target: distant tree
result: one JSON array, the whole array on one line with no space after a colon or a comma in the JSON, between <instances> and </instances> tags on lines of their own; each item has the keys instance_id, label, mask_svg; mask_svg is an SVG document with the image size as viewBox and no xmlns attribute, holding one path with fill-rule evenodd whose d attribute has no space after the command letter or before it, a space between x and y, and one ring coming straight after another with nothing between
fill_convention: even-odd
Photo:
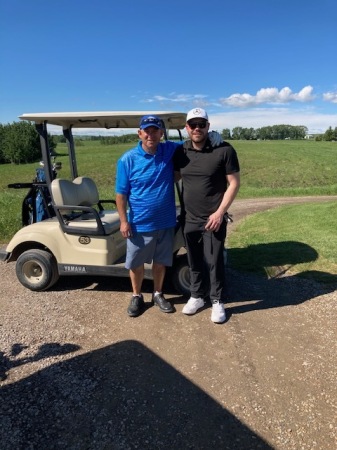
<instances>
[{"instance_id":1,"label":"distant tree","mask_svg":"<svg viewBox=\"0 0 337 450\"><path fill-rule=\"evenodd\" d=\"M334 136L333 140L336 141L337 141L337 127L334 127L336 128L332 131L334 132Z\"/></svg>"},{"instance_id":2,"label":"distant tree","mask_svg":"<svg viewBox=\"0 0 337 450\"><path fill-rule=\"evenodd\" d=\"M244 139L243 134L243 128L241 127L234 127L232 131L232 139L237 140Z\"/></svg>"},{"instance_id":3,"label":"distant tree","mask_svg":"<svg viewBox=\"0 0 337 450\"><path fill-rule=\"evenodd\" d=\"M298 126L298 132L300 136L300 137L304 139L305 137L308 133L308 128L305 126Z\"/></svg>"},{"instance_id":4,"label":"distant tree","mask_svg":"<svg viewBox=\"0 0 337 450\"><path fill-rule=\"evenodd\" d=\"M54 152L57 146L57 143L53 135L52 135L48 133L48 142L50 153Z\"/></svg>"},{"instance_id":5,"label":"distant tree","mask_svg":"<svg viewBox=\"0 0 337 450\"><path fill-rule=\"evenodd\" d=\"M61 143L65 143L66 141L66 139L64 135L63 134L61 135L53 135L52 137L54 141L56 144Z\"/></svg>"},{"instance_id":6,"label":"distant tree","mask_svg":"<svg viewBox=\"0 0 337 450\"><path fill-rule=\"evenodd\" d=\"M39 136L35 129L34 125L27 122L15 122L4 126L4 134L2 151L5 162L15 163L16 164L34 162L40 157L40 141Z\"/></svg>"},{"instance_id":7,"label":"distant tree","mask_svg":"<svg viewBox=\"0 0 337 450\"><path fill-rule=\"evenodd\" d=\"M262 127L256 130L256 137L263 140L268 139L268 140L287 139L304 139L308 131L307 127L303 126L281 125L277 125Z\"/></svg>"},{"instance_id":8,"label":"distant tree","mask_svg":"<svg viewBox=\"0 0 337 450\"><path fill-rule=\"evenodd\" d=\"M222 130L221 135L224 140L230 140L231 138L231 134L230 129L227 128Z\"/></svg>"},{"instance_id":9,"label":"distant tree","mask_svg":"<svg viewBox=\"0 0 337 450\"><path fill-rule=\"evenodd\" d=\"M0 126L0 164L4 163L5 161L3 154L3 150L4 134L4 127L1 123Z\"/></svg>"},{"instance_id":10,"label":"distant tree","mask_svg":"<svg viewBox=\"0 0 337 450\"><path fill-rule=\"evenodd\" d=\"M112 145L122 143L131 143L135 142L139 139L137 134L124 134L126 135L116 136L101 136L100 139L102 145Z\"/></svg>"},{"instance_id":11,"label":"distant tree","mask_svg":"<svg viewBox=\"0 0 337 450\"><path fill-rule=\"evenodd\" d=\"M326 130L323 136L323 140L328 141L336 140L335 139L335 133L331 126L330 126L328 130Z\"/></svg>"},{"instance_id":12,"label":"distant tree","mask_svg":"<svg viewBox=\"0 0 337 450\"><path fill-rule=\"evenodd\" d=\"M256 130L253 128L244 128L242 131L242 135L244 139L249 140L255 140L256 138Z\"/></svg>"},{"instance_id":13,"label":"distant tree","mask_svg":"<svg viewBox=\"0 0 337 450\"><path fill-rule=\"evenodd\" d=\"M76 147L82 146L86 145L84 143L84 140L80 138L75 138L74 141L74 143Z\"/></svg>"},{"instance_id":14,"label":"distant tree","mask_svg":"<svg viewBox=\"0 0 337 450\"><path fill-rule=\"evenodd\" d=\"M262 127L259 129L259 133L258 135L260 139L265 140L270 139L272 134L271 131L271 127L269 126L264 126L266 127Z\"/></svg>"},{"instance_id":15,"label":"distant tree","mask_svg":"<svg viewBox=\"0 0 337 450\"><path fill-rule=\"evenodd\" d=\"M13 163L17 164L34 162L40 159L41 155L40 144L40 137L36 130L34 125L28 122L12 122L14 123L2 126L1 139L2 162ZM56 146L52 136L49 135L49 142L50 150L53 151Z\"/></svg>"},{"instance_id":16,"label":"distant tree","mask_svg":"<svg viewBox=\"0 0 337 450\"><path fill-rule=\"evenodd\" d=\"M29 163L37 161L41 158L40 139L39 135L36 130L34 125L28 122L23 121L21 122L14 122L11 124L1 125L0 130L0 163L12 163L16 164ZM55 149L57 145L52 135L48 134L49 149L52 153Z\"/></svg>"}]
</instances>

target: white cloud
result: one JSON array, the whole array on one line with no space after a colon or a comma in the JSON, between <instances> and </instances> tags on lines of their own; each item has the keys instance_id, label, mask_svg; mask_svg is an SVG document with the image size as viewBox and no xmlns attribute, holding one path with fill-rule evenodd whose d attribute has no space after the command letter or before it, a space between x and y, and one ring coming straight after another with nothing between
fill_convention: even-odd
<instances>
[{"instance_id":1,"label":"white cloud","mask_svg":"<svg viewBox=\"0 0 337 450\"><path fill-rule=\"evenodd\" d=\"M310 86L305 86L299 93L295 94L293 94L293 99L296 101L304 102L308 102L312 101L315 97L312 93L313 93L313 87L309 85ZM292 97L291 94L290 97Z\"/></svg>"},{"instance_id":2,"label":"white cloud","mask_svg":"<svg viewBox=\"0 0 337 450\"><path fill-rule=\"evenodd\" d=\"M313 87L309 85L303 88L297 93L292 91L288 86L281 89L274 87L262 88L254 95L247 93L235 93L225 98L221 98L214 100L210 100L207 95L201 94L178 94L174 92L166 96L160 95L155 95L142 100L146 103L159 103L163 105L181 104L185 109L189 109L195 106L203 107L216 106L220 107L223 106L238 108L246 107L253 107L265 104L268 105L287 104L295 102L300 103L310 102L314 100ZM328 95L333 93L328 93Z\"/></svg>"},{"instance_id":3,"label":"white cloud","mask_svg":"<svg viewBox=\"0 0 337 450\"><path fill-rule=\"evenodd\" d=\"M312 86L306 86L297 93L293 93L289 87L285 87L280 90L274 87L272 88L263 88L258 91L255 96L247 93L239 94L241 93L236 93L226 98L220 98L220 102L223 106L242 107L248 107L263 104L283 104L297 101L298 102L308 102L314 99Z\"/></svg>"},{"instance_id":4,"label":"white cloud","mask_svg":"<svg viewBox=\"0 0 337 450\"><path fill-rule=\"evenodd\" d=\"M333 103L337 103L337 92L328 92L323 94L323 100Z\"/></svg>"},{"instance_id":5,"label":"white cloud","mask_svg":"<svg viewBox=\"0 0 337 450\"><path fill-rule=\"evenodd\" d=\"M207 96L202 94L180 94L172 93L167 96L155 95L152 97L144 99L143 102L147 103L151 103L158 102L164 104L180 103L181 104L195 104L197 103L200 107L200 103L206 102Z\"/></svg>"},{"instance_id":6,"label":"white cloud","mask_svg":"<svg viewBox=\"0 0 337 450\"><path fill-rule=\"evenodd\" d=\"M178 94L173 92L166 96L155 96L146 100L153 102L153 107L156 104L168 109L172 108L173 104L186 111L196 106L203 107L208 110L211 121L211 126L218 130L226 128L232 129L237 126L259 128L265 126L281 124L298 125L306 126L310 133L323 133L330 127L335 127L337 123L337 114L319 113L314 110L317 105L312 104L310 108L304 108L304 104L317 99L312 86L308 85L294 93L288 86L280 89L274 87L262 88L253 95L246 93L239 93L233 94L226 98L214 99L210 100L207 95L197 94ZM337 104L337 92L328 92L322 96L327 101ZM226 106L226 111L215 113L219 111Z\"/></svg>"}]
</instances>

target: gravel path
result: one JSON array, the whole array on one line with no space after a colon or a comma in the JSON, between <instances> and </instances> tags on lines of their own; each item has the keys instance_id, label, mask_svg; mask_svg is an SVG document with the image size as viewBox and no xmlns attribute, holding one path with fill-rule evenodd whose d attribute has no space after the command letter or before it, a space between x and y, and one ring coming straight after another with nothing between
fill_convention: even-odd
<instances>
[{"instance_id":1,"label":"gravel path","mask_svg":"<svg viewBox=\"0 0 337 450\"><path fill-rule=\"evenodd\" d=\"M171 292L166 293L175 306L176 313L163 315L156 307L149 307L140 317L133 319L126 316L130 288L128 279L71 277L62 279L51 292L33 293L22 287L16 279L14 263L1 264L0 271L0 450L53 449L218 449L336 450L336 349L336 286L329 288L291 275L269 280L228 270L231 294L227 307L228 321L222 325L211 324L209 306L190 318L180 313L186 300ZM278 204L266 206L266 198L263 206L239 200L231 207L236 223L246 214ZM151 282L145 282L144 289L145 301L150 302Z\"/></svg>"}]
</instances>

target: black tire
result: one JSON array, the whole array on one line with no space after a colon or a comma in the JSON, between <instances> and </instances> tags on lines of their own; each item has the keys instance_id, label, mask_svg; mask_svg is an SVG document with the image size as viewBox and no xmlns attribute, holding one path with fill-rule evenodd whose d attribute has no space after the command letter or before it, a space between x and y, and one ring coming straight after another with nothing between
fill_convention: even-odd
<instances>
[{"instance_id":1,"label":"black tire","mask_svg":"<svg viewBox=\"0 0 337 450\"><path fill-rule=\"evenodd\" d=\"M175 257L173 265L171 269L170 274L173 286L180 294L186 297L190 297L190 274L187 256L187 254L183 254ZM205 263L202 285L202 289L205 299L209 294L209 289L210 285L209 276L207 268Z\"/></svg>"},{"instance_id":2,"label":"black tire","mask_svg":"<svg viewBox=\"0 0 337 450\"><path fill-rule=\"evenodd\" d=\"M50 283L47 287L46 289L48 289L55 285L59 279L60 277L58 270L57 264L55 259L56 258L52 257L53 271L53 275Z\"/></svg>"},{"instance_id":3,"label":"black tire","mask_svg":"<svg viewBox=\"0 0 337 450\"><path fill-rule=\"evenodd\" d=\"M19 256L16 263L16 275L21 284L32 291L43 291L49 288L56 283L59 277L56 261L52 254L44 250L35 249L26 251Z\"/></svg>"},{"instance_id":4,"label":"black tire","mask_svg":"<svg viewBox=\"0 0 337 450\"><path fill-rule=\"evenodd\" d=\"M175 289L182 295L188 297L190 296L190 275L188 262L186 253L185 255L180 255L175 257L171 271L171 277L172 283Z\"/></svg>"}]
</instances>

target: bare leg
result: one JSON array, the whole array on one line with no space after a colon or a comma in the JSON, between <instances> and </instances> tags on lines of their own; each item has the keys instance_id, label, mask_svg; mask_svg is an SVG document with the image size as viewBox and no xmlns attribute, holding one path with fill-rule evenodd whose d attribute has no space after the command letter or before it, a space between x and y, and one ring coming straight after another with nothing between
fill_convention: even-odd
<instances>
[{"instance_id":1,"label":"bare leg","mask_svg":"<svg viewBox=\"0 0 337 450\"><path fill-rule=\"evenodd\" d=\"M129 273L130 275L131 282L133 291L133 295L139 295L141 292L142 284L144 276L144 266L140 266L134 269L130 269Z\"/></svg>"},{"instance_id":2,"label":"bare leg","mask_svg":"<svg viewBox=\"0 0 337 450\"><path fill-rule=\"evenodd\" d=\"M162 292L162 290L166 269L166 268L163 264L153 263L152 271L153 275L154 292Z\"/></svg>"}]
</instances>

